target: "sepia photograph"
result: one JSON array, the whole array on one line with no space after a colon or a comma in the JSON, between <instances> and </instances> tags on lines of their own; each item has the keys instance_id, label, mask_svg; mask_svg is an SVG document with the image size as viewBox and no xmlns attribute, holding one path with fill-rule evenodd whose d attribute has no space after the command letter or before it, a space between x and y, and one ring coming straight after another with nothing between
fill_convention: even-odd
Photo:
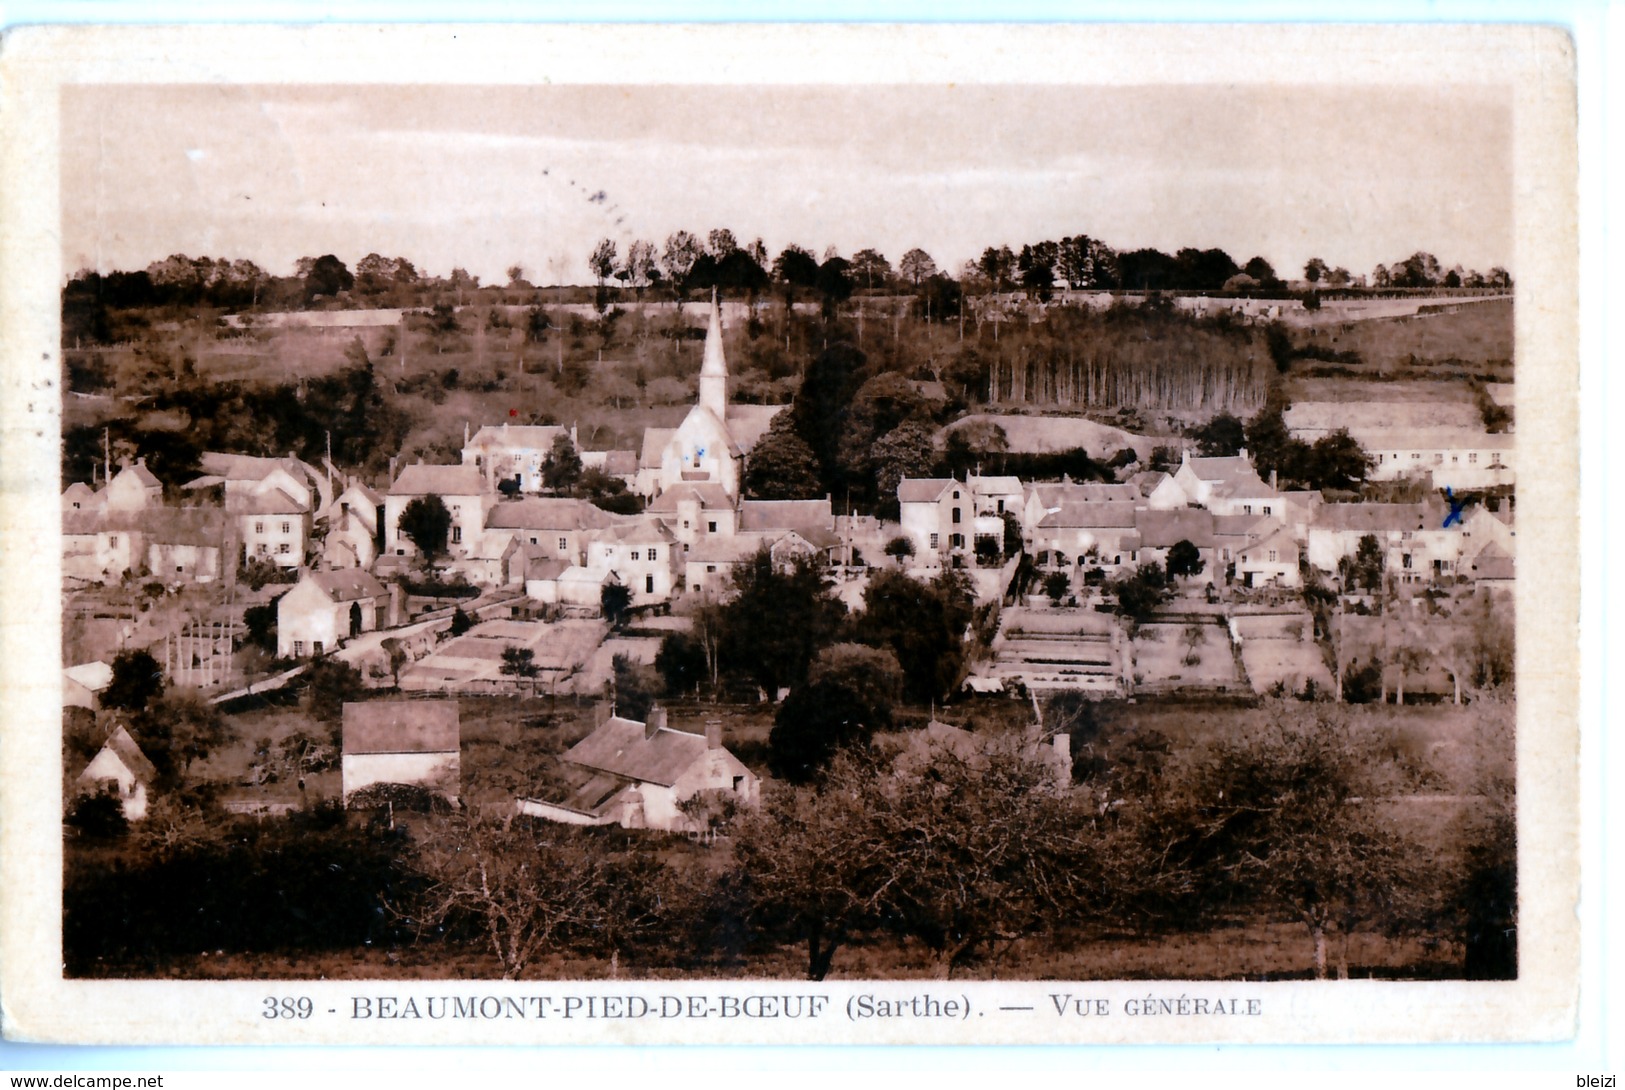
<instances>
[{"instance_id":1,"label":"sepia photograph","mask_svg":"<svg viewBox=\"0 0 1625 1090\"><path fill-rule=\"evenodd\" d=\"M1533 217L1519 180L1520 81L1499 72L1404 80L1122 78L625 80L611 66L587 77L430 82L188 78L65 81L55 93L57 201L46 377L56 539L32 574L59 589L59 699L41 720L60 732L60 812L29 815L60 847L60 978L72 982L346 982L345 1019L493 1019L476 994L426 982L781 983L756 997L784 1019L817 1018L824 984L918 982L837 1000L849 1019L952 1019L961 984L1052 982L1027 1002L1108 1014L1053 982L1143 982L1115 1010L1243 1021L1252 1002L1214 984L1519 982L1529 949L1566 940L1529 930L1529 753L1572 752L1573 712L1524 717L1530 606L1560 622L1579 608L1567 582L1531 603L1528 569L1574 557L1572 442L1574 363L1531 362L1527 283L1553 266L1520 240ZM302 1022L340 1005L285 986L257 998L253 1016ZM1546 38L1458 41L1466 57L1539 55ZM1572 632L1550 684L1573 700ZM1192 981L1176 1003L1153 987Z\"/></svg>"}]
</instances>

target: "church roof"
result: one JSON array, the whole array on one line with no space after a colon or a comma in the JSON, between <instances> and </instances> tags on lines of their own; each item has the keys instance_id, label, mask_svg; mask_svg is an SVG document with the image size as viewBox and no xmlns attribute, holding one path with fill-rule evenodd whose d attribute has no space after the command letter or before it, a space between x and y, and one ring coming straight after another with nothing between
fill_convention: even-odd
<instances>
[{"instance_id":1,"label":"church roof","mask_svg":"<svg viewBox=\"0 0 1625 1090\"><path fill-rule=\"evenodd\" d=\"M639 467L660 468L664 449L676 432L676 428L657 428L651 427L645 429L642 448L639 458Z\"/></svg>"},{"instance_id":2,"label":"church roof","mask_svg":"<svg viewBox=\"0 0 1625 1090\"><path fill-rule=\"evenodd\" d=\"M727 408L726 424L731 440L740 450L747 452L754 448L767 431L778 414L789 407L785 405L759 405L730 403Z\"/></svg>"}]
</instances>

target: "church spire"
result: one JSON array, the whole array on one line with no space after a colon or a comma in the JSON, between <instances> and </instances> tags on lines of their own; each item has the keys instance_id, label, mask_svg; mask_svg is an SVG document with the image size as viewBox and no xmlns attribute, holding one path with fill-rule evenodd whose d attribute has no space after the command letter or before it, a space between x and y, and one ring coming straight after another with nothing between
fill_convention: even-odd
<instances>
[{"instance_id":1,"label":"church spire","mask_svg":"<svg viewBox=\"0 0 1625 1090\"><path fill-rule=\"evenodd\" d=\"M703 360L699 378L699 400L700 406L711 411L719 420L725 419L727 404L727 369L723 347L720 307L715 288L713 288L709 324L705 342Z\"/></svg>"}]
</instances>

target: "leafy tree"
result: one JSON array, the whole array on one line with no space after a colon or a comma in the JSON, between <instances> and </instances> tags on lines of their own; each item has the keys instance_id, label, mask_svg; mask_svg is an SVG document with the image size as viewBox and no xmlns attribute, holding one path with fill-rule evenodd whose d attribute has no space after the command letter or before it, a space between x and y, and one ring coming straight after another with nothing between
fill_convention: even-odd
<instances>
[{"instance_id":1,"label":"leafy tree","mask_svg":"<svg viewBox=\"0 0 1625 1090\"><path fill-rule=\"evenodd\" d=\"M654 703L659 676L652 667L638 662L625 653L616 653L612 658L612 683L617 714L633 720L644 721Z\"/></svg>"},{"instance_id":2,"label":"leafy tree","mask_svg":"<svg viewBox=\"0 0 1625 1090\"><path fill-rule=\"evenodd\" d=\"M1279 286L1279 281L1271 264L1260 256L1255 256L1246 262L1241 270L1264 286L1271 288Z\"/></svg>"},{"instance_id":3,"label":"leafy tree","mask_svg":"<svg viewBox=\"0 0 1625 1090\"><path fill-rule=\"evenodd\" d=\"M544 458L541 472L543 487L558 493L565 493L575 488L582 478L583 472L582 460L568 434L562 432L555 437L549 452Z\"/></svg>"},{"instance_id":4,"label":"leafy tree","mask_svg":"<svg viewBox=\"0 0 1625 1090\"><path fill-rule=\"evenodd\" d=\"M862 642L891 649L903 670L905 691L909 699L922 704L943 698L957 684L963 663L963 634L970 620L973 597L962 573L946 570L928 585L895 570L875 571L865 592L865 607L854 628Z\"/></svg>"},{"instance_id":5,"label":"leafy tree","mask_svg":"<svg viewBox=\"0 0 1625 1090\"><path fill-rule=\"evenodd\" d=\"M1304 278L1312 284L1318 284L1323 278L1327 277L1331 270L1323 260L1317 257L1311 257L1304 267Z\"/></svg>"},{"instance_id":6,"label":"leafy tree","mask_svg":"<svg viewBox=\"0 0 1625 1090\"><path fill-rule=\"evenodd\" d=\"M1061 571L1053 571L1046 575L1042 583L1043 591L1057 607L1070 590L1070 579L1068 573Z\"/></svg>"},{"instance_id":7,"label":"leafy tree","mask_svg":"<svg viewBox=\"0 0 1625 1090\"><path fill-rule=\"evenodd\" d=\"M892 274L892 268L888 260L875 249L863 249L853 255L851 270L855 280L860 281L865 289L873 289L878 283L883 286Z\"/></svg>"},{"instance_id":8,"label":"leafy tree","mask_svg":"<svg viewBox=\"0 0 1625 1090\"><path fill-rule=\"evenodd\" d=\"M885 555L892 557L897 560L899 567L903 566L908 558L916 556L916 547L912 539L906 535L899 535L890 539L884 548Z\"/></svg>"},{"instance_id":9,"label":"leafy tree","mask_svg":"<svg viewBox=\"0 0 1625 1090\"><path fill-rule=\"evenodd\" d=\"M363 676L357 668L342 660L331 656L324 656L311 662L305 673L304 703L308 713L319 721L336 724L342 718L343 704L361 700L366 694Z\"/></svg>"},{"instance_id":10,"label":"leafy tree","mask_svg":"<svg viewBox=\"0 0 1625 1090\"><path fill-rule=\"evenodd\" d=\"M722 609L722 635L726 661L749 675L770 697L783 687L800 685L817 651L828 642L839 626L845 608L831 596L823 575L811 562L800 558L788 566L778 567L765 547L747 561L736 566L732 578L734 596Z\"/></svg>"},{"instance_id":11,"label":"leafy tree","mask_svg":"<svg viewBox=\"0 0 1625 1090\"><path fill-rule=\"evenodd\" d=\"M333 254L326 254L313 260L307 271L303 272L304 288L304 299L307 304L319 296L331 297L348 290L354 285L354 277L344 263Z\"/></svg>"},{"instance_id":12,"label":"leafy tree","mask_svg":"<svg viewBox=\"0 0 1625 1090\"><path fill-rule=\"evenodd\" d=\"M1197 441L1199 454L1203 457L1234 457L1246 444L1245 426L1242 421L1226 410L1220 413L1199 427L1192 429L1189 435Z\"/></svg>"},{"instance_id":13,"label":"leafy tree","mask_svg":"<svg viewBox=\"0 0 1625 1090\"><path fill-rule=\"evenodd\" d=\"M452 519L451 513L439 496L431 494L412 498L402 510L398 524L400 533L407 537L428 561L445 552Z\"/></svg>"},{"instance_id":14,"label":"leafy tree","mask_svg":"<svg viewBox=\"0 0 1625 1090\"><path fill-rule=\"evenodd\" d=\"M462 635L474 627L474 619L459 606L455 606L449 629L450 635L454 637Z\"/></svg>"},{"instance_id":15,"label":"leafy tree","mask_svg":"<svg viewBox=\"0 0 1625 1090\"><path fill-rule=\"evenodd\" d=\"M133 718L132 727L135 738L158 772L161 784L171 789L184 779L194 761L206 758L228 740L229 734L225 721L219 710L194 690L171 690L151 702Z\"/></svg>"},{"instance_id":16,"label":"leafy tree","mask_svg":"<svg viewBox=\"0 0 1625 1090\"><path fill-rule=\"evenodd\" d=\"M776 279L787 285L798 287L813 287L817 283L819 266L815 257L805 249L792 243L785 248L775 260L772 271Z\"/></svg>"},{"instance_id":17,"label":"leafy tree","mask_svg":"<svg viewBox=\"0 0 1625 1090\"><path fill-rule=\"evenodd\" d=\"M127 834L129 827L121 801L114 795L102 791L80 796L73 800L64 819L65 823L86 838L104 840L118 839Z\"/></svg>"},{"instance_id":18,"label":"leafy tree","mask_svg":"<svg viewBox=\"0 0 1625 1090\"><path fill-rule=\"evenodd\" d=\"M846 423L857 390L864 384L866 356L848 344L835 343L818 355L809 365L789 411L795 431L813 451L818 460L824 490L840 496L847 492L843 476L843 447L847 439Z\"/></svg>"},{"instance_id":19,"label":"leafy tree","mask_svg":"<svg viewBox=\"0 0 1625 1090\"><path fill-rule=\"evenodd\" d=\"M752 498L774 500L815 498L823 493L818 462L814 452L797 433L791 412L782 412L775 417L767 432L752 450L746 461L744 480L745 493Z\"/></svg>"},{"instance_id":20,"label":"leafy tree","mask_svg":"<svg viewBox=\"0 0 1625 1090\"><path fill-rule=\"evenodd\" d=\"M672 696L693 692L708 675L705 652L697 640L685 633L668 633L663 639L655 660L655 666L664 680L666 694Z\"/></svg>"},{"instance_id":21,"label":"leafy tree","mask_svg":"<svg viewBox=\"0 0 1625 1090\"><path fill-rule=\"evenodd\" d=\"M631 597L631 590L619 582L605 582L600 593L600 602L601 614L611 626L618 627L626 620L630 609Z\"/></svg>"},{"instance_id":22,"label":"leafy tree","mask_svg":"<svg viewBox=\"0 0 1625 1090\"><path fill-rule=\"evenodd\" d=\"M1170 595L1165 574L1161 566L1152 562L1140 565L1134 574L1114 581L1109 587L1118 600L1118 612L1136 624L1144 623Z\"/></svg>"},{"instance_id":23,"label":"leafy tree","mask_svg":"<svg viewBox=\"0 0 1625 1090\"><path fill-rule=\"evenodd\" d=\"M793 783L806 783L813 779L840 748L867 743L878 726L874 710L861 695L840 680L827 679L794 687L781 706L769 735L769 765L775 776Z\"/></svg>"},{"instance_id":24,"label":"leafy tree","mask_svg":"<svg viewBox=\"0 0 1625 1090\"><path fill-rule=\"evenodd\" d=\"M1366 534L1361 537L1357 545L1355 554L1343 574L1345 586L1362 588L1368 592L1379 592L1383 586L1386 561L1386 555L1381 543L1374 534Z\"/></svg>"},{"instance_id":25,"label":"leafy tree","mask_svg":"<svg viewBox=\"0 0 1625 1090\"><path fill-rule=\"evenodd\" d=\"M915 417L901 423L876 439L869 450L874 476L873 491L878 500L887 507L896 503L897 488L903 479L929 476L934 468L934 453L932 447L935 429L927 420Z\"/></svg>"},{"instance_id":26,"label":"leafy tree","mask_svg":"<svg viewBox=\"0 0 1625 1090\"><path fill-rule=\"evenodd\" d=\"M597 242L589 256L588 265L596 280L600 293L604 289L605 283L616 271L617 245L612 239L604 238Z\"/></svg>"},{"instance_id":27,"label":"leafy tree","mask_svg":"<svg viewBox=\"0 0 1625 1090\"><path fill-rule=\"evenodd\" d=\"M1181 576L1190 577L1200 574L1205 566L1205 561L1201 558L1199 549L1188 540L1181 540L1169 549L1166 562L1167 575L1171 577Z\"/></svg>"},{"instance_id":28,"label":"leafy tree","mask_svg":"<svg viewBox=\"0 0 1625 1090\"><path fill-rule=\"evenodd\" d=\"M808 682L833 681L844 686L861 700L868 709L865 720L880 730L891 729L893 708L902 695L902 672L893 652L856 643L835 643L821 650L809 670Z\"/></svg>"},{"instance_id":29,"label":"leafy tree","mask_svg":"<svg viewBox=\"0 0 1625 1090\"><path fill-rule=\"evenodd\" d=\"M1300 475L1313 489L1329 489L1356 490L1365 480L1371 466L1371 458L1350 435L1346 429L1339 429L1316 440L1310 447Z\"/></svg>"},{"instance_id":30,"label":"leafy tree","mask_svg":"<svg viewBox=\"0 0 1625 1090\"><path fill-rule=\"evenodd\" d=\"M144 649L119 651L112 663L112 676L100 699L103 708L133 711L139 711L147 707L150 702L163 695L165 688L165 681L161 668L155 658Z\"/></svg>"},{"instance_id":31,"label":"leafy tree","mask_svg":"<svg viewBox=\"0 0 1625 1090\"><path fill-rule=\"evenodd\" d=\"M517 645L508 645L503 648L501 664L499 670L502 675L514 678L516 682L523 681L534 683L534 679L540 674L541 668L535 661L535 654L533 648Z\"/></svg>"},{"instance_id":32,"label":"leafy tree","mask_svg":"<svg viewBox=\"0 0 1625 1090\"><path fill-rule=\"evenodd\" d=\"M647 240L635 240L629 245L624 272L628 281L641 297L642 290L649 285L658 274L657 251L654 243Z\"/></svg>"},{"instance_id":33,"label":"leafy tree","mask_svg":"<svg viewBox=\"0 0 1625 1090\"><path fill-rule=\"evenodd\" d=\"M849 270L849 263L844 259L837 256L829 258L820 265L815 285L823 299L823 316L828 319L834 316L837 304L850 298L853 290L853 285Z\"/></svg>"},{"instance_id":34,"label":"leafy tree","mask_svg":"<svg viewBox=\"0 0 1625 1090\"><path fill-rule=\"evenodd\" d=\"M668 278L677 289L680 298L684 297L689 289L689 276L702 251L700 241L690 231L680 230L668 236L661 259Z\"/></svg>"},{"instance_id":35,"label":"leafy tree","mask_svg":"<svg viewBox=\"0 0 1625 1090\"><path fill-rule=\"evenodd\" d=\"M938 272L937 267L933 259L923 249L915 248L906 252L899 264L899 273L917 289L923 282Z\"/></svg>"}]
</instances>

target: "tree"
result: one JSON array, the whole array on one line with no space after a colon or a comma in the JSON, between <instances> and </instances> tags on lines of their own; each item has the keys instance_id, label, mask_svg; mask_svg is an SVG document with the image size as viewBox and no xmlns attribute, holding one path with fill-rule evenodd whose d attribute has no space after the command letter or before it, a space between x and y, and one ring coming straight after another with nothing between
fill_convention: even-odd
<instances>
[{"instance_id":1,"label":"tree","mask_svg":"<svg viewBox=\"0 0 1625 1090\"><path fill-rule=\"evenodd\" d=\"M445 553L453 516L439 495L431 494L412 498L403 508L398 523L399 532L409 539L427 561Z\"/></svg>"},{"instance_id":2,"label":"tree","mask_svg":"<svg viewBox=\"0 0 1625 1090\"><path fill-rule=\"evenodd\" d=\"M902 692L902 672L893 652L857 643L834 643L820 651L809 669L808 682L831 681L842 685L868 708L865 719L878 730L891 729L894 705L900 700Z\"/></svg>"},{"instance_id":3,"label":"tree","mask_svg":"<svg viewBox=\"0 0 1625 1090\"><path fill-rule=\"evenodd\" d=\"M1372 463L1371 458L1350 435L1346 428L1341 428L1318 439L1310 447L1301 474L1312 489L1328 489L1357 490L1365 481Z\"/></svg>"},{"instance_id":4,"label":"tree","mask_svg":"<svg viewBox=\"0 0 1625 1090\"><path fill-rule=\"evenodd\" d=\"M327 723L337 723L341 718L344 703L362 700L366 692L364 681L359 669L342 660L329 655L311 661L305 673L304 705L308 713L314 718Z\"/></svg>"},{"instance_id":5,"label":"tree","mask_svg":"<svg viewBox=\"0 0 1625 1090\"><path fill-rule=\"evenodd\" d=\"M1369 593L1380 591L1383 585L1386 562L1385 550L1377 537L1371 533L1361 537L1357 545L1355 554L1345 575L1345 585L1362 588Z\"/></svg>"},{"instance_id":6,"label":"tree","mask_svg":"<svg viewBox=\"0 0 1625 1090\"><path fill-rule=\"evenodd\" d=\"M1187 540L1181 540L1170 548L1166 560L1166 569L1169 577L1191 577L1200 574L1206 566L1199 550L1193 543Z\"/></svg>"},{"instance_id":7,"label":"tree","mask_svg":"<svg viewBox=\"0 0 1625 1090\"><path fill-rule=\"evenodd\" d=\"M806 783L813 779L839 749L856 745L866 745L878 726L873 708L855 691L839 680L826 679L795 686L781 705L769 736L769 766L775 776L793 783Z\"/></svg>"},{"instance_id":8,"label":"tree","mask_svg":"<svg viewBox=\"0 0 1625 1090\"><path fill-rule=\"evenodd\" d=\"M348 290L354 285L354 277L342 261L332 254L326 254L313 260L307 271L303 273L305 302L309 303L319 296L331 297Z\"/></svg>"},{"instance_id":9,"label":"tree","mask_svg":"<svg viewBox=\"0 0 1625 1090\"><path fill-rule=\"evenodd\" d=\"M673 632L663 637L654 664L665 683L665 691L668 696L675 696L695 691L708 674L705 651L694 637L687 634Z\"/></svg>"},{"instance_id":10,"label":"tree","mask_svg":"<svg viewBox=\"0 0 1625 1090\"><path fill-rule=\"evenodd\" d=\"M137 712L147 707L149 702L161 696L165 690L165 680L161 669L155 658L145 650L134 649L118 652L112 663L111 680L102 692L100 700L104 708Z\"/></svg>"},{"instance_id":11,"label":"tree","mask_svg":"<svg viewBox=\"0 0 1625 1090\"><path fill-rule=\"evenodd\" d=\"M600 605L602 617L613 627L619 627L628 616L631 600L631 590L619 582L609 581L604 584L600 593Z\"/></svg>"},{"instance_id":12,"label":"tree","mask_svg":"<svg viewBox=\"0 0 1625 1090\"><path fill-rule=\"evenodd\" d=\"M641 298L643 289L649 285L657 274L657 251L654 242L639 239L632 242L629 247L626 259L625 270L629 282Z\"/></svg>"},{"instance_id":13,"label":"tree","mask_svg":"<svg viewBox=\"0 0 1625 1090\"><path fill-rule=\"evenodd\" d=\"M740 249L738 242L732 231L726 228L717 228L711 230L708 235L708 250L711 256L719 262Z\"/></svg>"},{"instance_id":14,"label":"tree","mask_svg":"<svg viewBox=\"0 0 1625 1090\"><path fill-rule=\"evenodd\" d=\"M889 261L875 249L863 249L854 254L852 260L852 273L855 280L861 281L865 289L873 289L877 282L883 286L893 273Z\"/></svg>"},{"instance_id":15,"label":"tree","mask_svg":"<svg viewBox=\"0 0 1625 1090\"><path fill-rule=\"evenodd\" d=\"M637 661L625 653L615 653L612 658L612 682L616 714L637 721L645 721L655 701L658 676L653 668Z\"/></svg>"},{"instance_id":16,"label":"tree","mask_svg":"<svg viewBox=\"0 0 1625 1090\"><path fill-rule=\"evenodd\" d=\"M794 287L812 287L817 283L819 264L812 254L804 248L795 244L790 244L775 258L772 271L775 278L783 284Z\"/></svg>"},{"instance_id":17,"label":"tree","mask_svg":"<svg viewBox=\"0 0 1625 1090\"><path fill-rule=\"evenodd\" d=\"M870 449L870 458L874 474L873 493L883 505L895 503L897 488L903 478L929 477L934 466L933 442L935 429L928 420L914 416L875 439Z\"/></svg>"},{"instance_id":18,"label":"tree","mask_svg":"<svg viewBox=\"0 0 1625 1090\"><path fill-rule=\"evenodd\" d=\"M132 725L135 738L158 772L162 785L169 789L179 784L189 772L194 761L204 759L227 741L229 734L225 721L219 710L194 690L171 690L151 702L135 716Z\"/></svg>"},{"instance_id":19,"label":"tree","mask_svg":"<svg viewBox=\"0 0 1625 1090\"><path fill-rule=\"evenodd\" d=\"M1169 593L1165 573L1161 566L1152 562L1140 565L1134 574L1114 581L1109 588L1118 599L1118 613L1128 618L1135 624L1144 623L1168 597Z\"/></svg>"},{"instance_id":20,"label":"tree","mask_svg":"<svg viewBox=\"0 0 1625 1090\"><path fill-rule=\"evenodd\" d=\"M448 633L453 637L460 636L474 627L474 620L459 606L455 606Z\"/></svg>"},{"instance_id":21,"label":"tree","mask_svg":"<svg viewBox=\"0 0 1625 1090\"><path fill-rule=\"evenodd\" d=\"M1304 267L1304 278L1312 284L1318 284L1322 278L1327 276L1330 271L1326 263L1318 257L1311 257Z\"/></svg>"},{"instance_id":22,"label":"tree","mask_svg":"<svg viewBox=\"0 0 1625 1090\"><path fill-rule=\"evenodd\" d=\"M921 704L941 699L957 685L963 664L963 635L970 620L973 601L964 573L946 570L928 585L890 569L874 572L865 591L865 607L854 625L861 641L892 650L903 672L905 692L911 700Z\"/></svg>"},{"instance_id":23,"label":"tree","mask_svg":"<svg viewBox=\"0 0 1625 1090\"><path fill-rule=\"evenodd\" d=\"M853 285L849 270L849 264L843 257L830 257L820 265L815 285L822 297L823 307L823 316L827 319L834 317L836 305L850 298L853 290Z\"/></svg>"},{"instance_id":24,"label":"tree","mask_svg":"<svg viewBox=\"0 0 1625 1090\"><path fill-rule=\"evenodd\" d=\"M986 248L977 263L980 271L987 277L991 290L998 292L1007 291L1010 286L1010 281L1015 265L1015 256L1007 245L998 248L990 247Z\"/></svg>"},{"instance_id":25,"label":"tree","mask_svg":"<svg viewBox=\"0 0 1625 1090\"><path fill-rule=\"evenodd\" d=\"M1264 725L1216 740L1205 754L1192 754L1188 770L1195 806L1190 818L1216 881L1213 896L1263 900L1284 910L1305 926L1311 938L1316 977L1328 976L1329 940L1334 933L1346 938L1361 922L1400 927L1429 886L1431 864L1391 832L1363 797L1362 770L1374 763L1340 716L1323 706L1294 704L1276 707Z\"/></svg>"},{"instance_id":26,"label":"tree","mask_svg":"<svg viewBox=\"0 0 1625 1090\"><path fill-rule=\"evenodd\" d=\"M534 679L541 673L541 668L535 661L535 654L533 648L517 645L507 645L502 649L500 672L504 676L513 678L516 683L528 682L534 687Z\"/></svg>"},{"instance_id":27,"label":"tree","mask_svg":"<svg viewBox=\"0 0 1625 1090\"><path fill-rule=\"evenodd\" d=\"M1256 280L1263 286L1267 288L1272 288L1279 285L1279 281L1271 264L1260 256L1255 256L1246 262L1242 269L1246 274Z\"/></svg>"},{"instance_id":28,"label":"tree","mask_svg":"<svg viewBox=\"0 0 1625 1090\"><path fill-rule=\"evenodd\" d=\"M129 831L129 824L124 812L122 802L114 795L103 791L77 797L70 804L63 822L88 839L110 840L122 838Z\"/></svg>"},{"instance_id":29,"label":"tree","mask_svg":"<svg viewBox=\"0 0 1625 1090\"><path fill-rule=\"evenodd\" d=\"M732 575L734 596L722 609L723 659L749 675L761 689L774 698L780 688L800 685L816 652L831 640L844 614L844 606L830 595L824 576L811 562L801 557L783 567L776 565L765 546L748 560L736 566Z\"/></svg>"},{"instance_id":30,"label":"tree","mask_svg":"<svg viewBox=\"0 0 1625 1090\"><path fill-rule=\"evenodd\" d=\"M1205 641L1205 626L1198 620L1193 620L1184 627L1182 634L1182 641L1187 649L1184 661L1186 665L1193 666L1199 663L1201 658L1201 649Z\"/></svg>"},{"instance_id":31,"label":"tree","mask_svg":"<svg viewBox=\"0 0 1625 1090\"><path fill-rule=\"evenodd\" d=\"M892 557L896 560L900 568L905 566L907 560L916 555L916 547L912 539L906 535L899 535L890 539L884 548L885 555Z\"/></svg>"},{"instance_id":32,"label":"tree","mask_svg":"<svg viewBox=\"0 0 1625 1090\"><path fill-rule=\"evenodd\" d=\"M787 411L777 414L767 432L751 451L746 460L744 479L744 490L750 498L770 500L808 499L823 494L817 459L813 451L795 430L792 414Z\"/></svg>"},{"instance_id":33,"label":"tree","mask_svg":"<svg viewBox=\"0 0 1625 1090\"><path fill-rule=\"evenodd\" d=\"M485 938L501 966L504 979L517 979L545 953L574 949L617 949L654 925L659 906L659 864L641 853L615 853L588 833L566 826L539 822L535 827L497 822L479 814L454 815L424 845L413 861L424 886L404 913L428 935L461 922L471 922Z\"/></svg>"},{"instance_id":34,"label":"tree","mask_svg":"<svg viewBox=\"0 0 1625 1090\"><path fill-rule=\"evenodd\" d=\"M1064 571L1053 571L1046 575L1042 584L1044 593L1048 596L1052 604L1058 606L1070 590L1070 578L1068 573Z\"/></svg>"},{"instance_id":35,"label":"tree","mask_svg":"<svg viewBox=\"0 0 1625 1090\"><path fill-rule=\"evenodd\" d=\"M921 249L915 248L905 253L899 263L899 273L917 289L924 281L938 272L937 267L930 255Z\"/></svg>"},{"instance_id":36,"label":"tree","mask_svg":"<svg viewBox=\"0 0 1625 1090\"><path fill-rule=\"evenodd\" d=\"M596 280L598 289L601 293L606 282L616 271L617 245L612 239L603 238L595 245L589 256L588 265Z\"/></svg>"},{"instance_id":37,"label":"tree","mask_svg":"<svg viewBox=\"0 0 1625 1090\"><path fill-rule=\"evenodd\" d=\"M1197 441L1200 457L1234 457L1246 444L1245 426L1242 421L1227 411L1223 411L1189 433Z\"/></svg>"},{"instance_id":38,"label":"tree","mask_svg":"<svg viewBox=\"0 0 1625 1090\"><path fill-rule=\"evenodd\" d=\"M541 473L543 487L557 493L567 493L574 489L580 481L583 473L583 464L574 444L567 433L562 432L555 436L551 447L543 462Z\"/></svg>"}]
</instances>

